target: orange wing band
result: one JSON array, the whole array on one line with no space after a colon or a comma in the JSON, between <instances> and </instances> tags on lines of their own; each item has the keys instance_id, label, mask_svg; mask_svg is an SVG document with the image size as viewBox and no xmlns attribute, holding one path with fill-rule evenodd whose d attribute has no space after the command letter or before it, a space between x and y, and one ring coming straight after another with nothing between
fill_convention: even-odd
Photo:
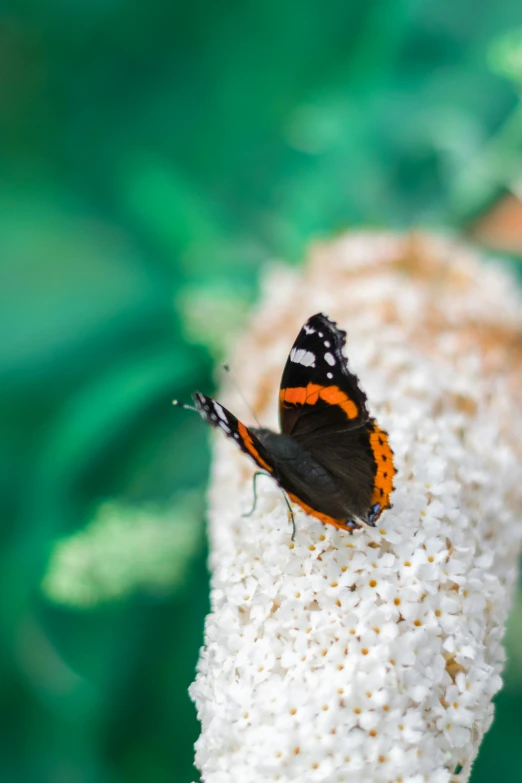
<instances>
[{"instance_id":1,"label":"orange wing band","mask_svg":"<svg viewBox=\"0 0 522 783\"><path fill-rule=\"evenodd\" d=\"M353 528L349 527L345 522L336 519L317 511L299 499L298 497L291 493L287 493L290 500L298 505L308 514L320 520L324 524L329 524L339 529L346 530L349 532L353 532Z\"/></svg>"},{"instance_id":2,"label":"orange wing band","mask_svg":"<svg viewBox=\"0 0 522 783\"><path fill-rule=\"evenodd\" d=\"M259 465L269 472L273 472L273 468L264 461L257 450L250 434L245 426L240 422L238 422L238 429L241 440L244 446L251 455L257 464Z\"/></svg>"},{"instance_id":3,"label":"orange wing band","mask_svg":"<svg viewBox=\"0 0 522 783\"><path fill-rule=\"evenodd\" d=\"M280 399L281 403L305 405L304 404L312 405L316 404L320 399L328 404L340 407L346 415L348 419L355 419L359 414L359 410L356 404L338 386L324 386L310 383L305 387L298 387L283 389L280 392Z\"/></svg>"},{"instance_id":4,"label":"orange wing band","mask_svg":"<svg viewBox=\"0 0 522 783\"><path fill-rule=\"evenodd\" d=\"M390 506L390 496L393 490L393 478L396 472L394 465L393 452L389 444L387 433L379 428L377 424L373 422L373 429L370 433L370 444L377 467L374 483L374 489L372 497L372 504L379 503L383 510Z\"/></svg>"}]
</instances>

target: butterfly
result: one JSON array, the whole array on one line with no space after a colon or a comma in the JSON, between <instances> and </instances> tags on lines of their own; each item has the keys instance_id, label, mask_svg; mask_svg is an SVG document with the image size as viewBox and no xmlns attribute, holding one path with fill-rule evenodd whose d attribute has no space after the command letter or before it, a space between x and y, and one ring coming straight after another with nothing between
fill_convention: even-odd
<instances>
[{"instance_id":1,"label":"butterfly","mask_svg":"<svg viewBox=\"0 0 522 783\"><path fill-rule=\"evenodd\" d=\"M309 318L300 331L289 354L282 376L279 397L280 433L264 427L248 427L217 401L198 392L193 393L194 408L208 424L220 430L256 463L261 473L266 473L275 480L288 499L322 522L350 532L364 525L374 527L382 512L391 507L390 498L395 474L394 457L387 434L367 411L367 398L356 375L351 372L343 352L347 333L325 314L319 313Z\"/></svg>"}]
</instances>

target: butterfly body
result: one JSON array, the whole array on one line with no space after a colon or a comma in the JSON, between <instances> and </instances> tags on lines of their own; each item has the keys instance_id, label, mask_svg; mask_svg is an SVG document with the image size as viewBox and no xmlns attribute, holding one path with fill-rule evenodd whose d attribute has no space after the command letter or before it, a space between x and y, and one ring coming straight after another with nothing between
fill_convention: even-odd
<instances>
[{"instance_id":1,"label":"butterfly body","mask_svg":"<svg viewBox=\"0 0 522 783\"><path fill-rule=\"evenodd\" d=\"M355 375L350 371L343 353L346 333L325 315L319 314L311 317L302 328L294 344L283 373L279 401L281 433L265 428L248 428L229 411L214 400L198 392L193 395L196 409L206 422L221 430L278 483L291 500L324 523L350 531L364 524L373 526L383 511L389 507L395 471L387 434L368 413L364 394Z\"/></svg>"},{"instance_id":2,"label":"butterfly body","mask_svg":"<svg viewBox=\"0 0 522 783\"><path fill-rule=\"evenodd\" d=\"M357 497L362 486L357 482L340 481L305 448L296 440L290 436L263 429L252 429L270 454L272 461L276 466L272 475L286 492L302 507L313 508L320 508L322 514L336 520L341 524L346 520L358 521L359 509L369 505L370 498Z\"/></svg>"}]
</instances>

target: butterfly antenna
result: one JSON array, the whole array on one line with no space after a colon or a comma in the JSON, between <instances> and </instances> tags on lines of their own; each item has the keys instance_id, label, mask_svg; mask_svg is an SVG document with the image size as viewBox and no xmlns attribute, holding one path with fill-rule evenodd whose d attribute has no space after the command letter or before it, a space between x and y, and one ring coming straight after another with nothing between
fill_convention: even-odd
<instances>
[{"instance_id":1,"label":"butterfly antenna","mask_svg":"<svg viewBox=\"0 0 522 783\"><path fill-rule=\"evenodd\" d=\"M223 364L223 368L230 376L234 386L239 395L247 408L258 425L259 428L263 428L259 421L255 413L247 401L243 394L235 377L230 368L228 364Z\"/></svg>"},{"instance_id":2,"label":"butterfly antenna","mask_svg":"<svg viewBox=\"0 0 522 783\"><path fill-rule=\"evenodd\" d=\"M172 403L175 406L179 407L196 412L198 412L198 410L193 406L188 405L181 402L177 400L173 400Z\"/></svg>"}]
</instances>

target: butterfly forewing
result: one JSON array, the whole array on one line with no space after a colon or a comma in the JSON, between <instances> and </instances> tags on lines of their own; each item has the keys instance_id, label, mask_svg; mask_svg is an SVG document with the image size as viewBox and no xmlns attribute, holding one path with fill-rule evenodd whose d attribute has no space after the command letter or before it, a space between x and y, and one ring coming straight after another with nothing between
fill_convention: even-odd
<instances>
[{"instance_id":1,"label":"butterfly forewing","mask_svg":"<svg viewBox=\"0 0 522 783\"><path fill-rule=\"evenodd\" d=\"M330 429L347 431L358 427L368 419L365 394L360 387L356 376L349 369L343 350L347 334L325 315L320 313L311 317L302 328L292 348L282 375L279 404L281 431L294 437L316 430ZM324 417L324 410L328 408L328 417Z\"/></svg>"},{"instance_id":2,"label":"butterfly forewing","mask_svg":"<svg viewBox=\"0 0 522 783\"><path fill-rule=\"evenodd\" d=\"M196 409L207 423L223 432L228 437L235 441L241 450L252 458L260 468L270 473L274 472L270 460L270 456L267 450L256 435L223 406L211 398L206 396L199 392L194 392L193 398Z\"/></svg>"}]
</instances>

